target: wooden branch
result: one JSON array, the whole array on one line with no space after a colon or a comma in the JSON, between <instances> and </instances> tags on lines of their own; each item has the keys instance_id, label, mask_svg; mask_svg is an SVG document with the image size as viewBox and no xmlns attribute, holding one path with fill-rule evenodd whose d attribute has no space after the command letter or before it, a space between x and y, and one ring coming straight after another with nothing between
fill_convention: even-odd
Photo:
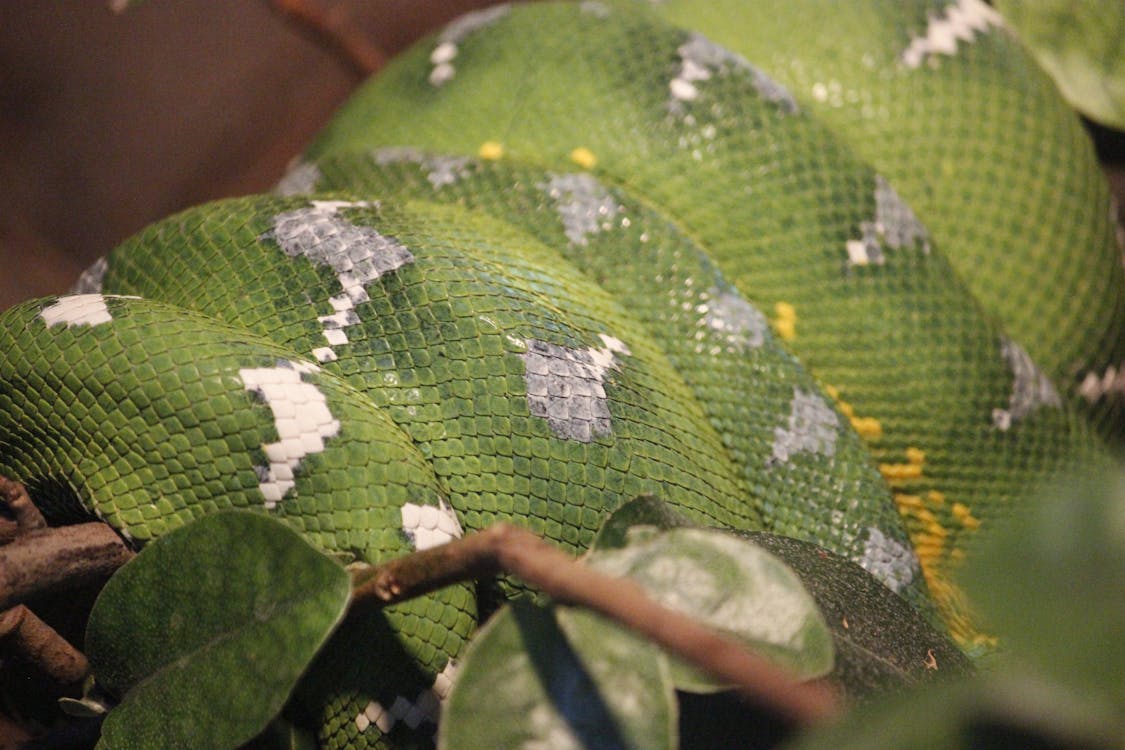
<instances>
[{"instance_id":1,"label":"wooden branch","mask_svg":"<svg viewBox=\"0 0 1125 750\"><path fill-rule=\"evenodd\" d=\"M35 595L65 586L75 586L93 582L110 575L135 554L107 524L97 522L41 529L19 535L14 541L0 548L0 610L7 609Z\"/></svg>"},{"instance_id":2,"label":"wooden branch","mask_svg":"<svg viewBox=\"0 0 1125 750\"><path fill-rule=\"evenodd\" d=\"M82 681L87 672L88 664L86 657L76 649L52 628L36 616L22 604L0 613L0 646L4 654L32 664L61 685L69 685Z\"/></svg>"},{"instance_id":3,"label":"wooden branch","mask_svg":"<svg viewBox=\"0 0 1125 750\"><path fill-rule=\"evenodd\" d=\"M345 3L338 2L326 7L317 0L270 0L270 4L275 11L301 28L312 33L337 51L345 62L361 76L365 77L385 66L389 56L381 47L360 31Z\"/></svg>"},{"instance_id":4,"label":"wooden branch","mask_svg":"<svg viewBox=\"0 0 1125 750\"><path fill-rule=\"evenodd\" d=\"M39 510L31 500L26 488L22 483L14 481L6 477L0 476L0 497L13 515L18 528L22 531L30 531L47 528L47 522Z\"/></svg>"},{"instance_id":5,"label":"wooden branch","mask_svg":"<svg viewBox=\"0 0 1125 750\"><path fill-rule=\"evenodd\" d=\"M585 606L646 637L723 682L733 685L745 698L765 705L801 725L836 717L842 709L836 692L823 682L801 682L758 655L746 651L742 645L681 614L654 602L635 581L607 576L588 567L524 529L506 524L499 524L448 544L409 555L357 573L352 594L356 600L369 599L387 605L441 588L452 583L503 574L515 575L561 603Z\"/></svg>"},{"instance_id":6,"label":"wooden branch","mask_svg":"<svg viewBox=\"0 0 1125 750\"><path fill-rule=\"evenodd\" d=\"M0 546L5 545L15 540L22 532L19 526L18 522L5 518L0 518Z\"/></svg>"}]
</instances>

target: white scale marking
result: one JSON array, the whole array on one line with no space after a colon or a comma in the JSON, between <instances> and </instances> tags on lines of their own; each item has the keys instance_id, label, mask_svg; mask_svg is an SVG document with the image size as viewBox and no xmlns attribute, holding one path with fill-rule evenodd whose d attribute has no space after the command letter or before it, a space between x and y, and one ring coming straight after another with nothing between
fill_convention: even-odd
<instances>
[{"instance_id":1,"label":"white scale marking","mask_svg":"<svg viewBox=\"0 0 1125 750\"><path fill-rule=\"evenodd\" d=\"M799 110L797 102L786 88L768 76L740 55L717 44L698 33L692 33L687 41L676 50L682 59L679 74L669 82L669 88L672 98L670 109L677 113L681 111L681 102L690 102L698 98L699 92L696 82L709 80L713 75L731 69L750 74L755 88L763 98L778 105L781 110L792 115Z\"/></svg>"},{"instance_id":2,"label":"white scale marking","mask_svg":"<svg viewBox=\"0 0 1125 750\"><path fill-rule=\"evenodd\" d=\"M440 717L442 703L446 700L452 687L457 668L457 661L450 659L443 671L436 676L432 687L421 691L413 702L400 695L396 697L388 709L376 701L372 701L357 715L355 722L358 730L362 733L373 725L385 734L390 732L400 720L413 730L426 721L436 725Z\"/></svg>"},{"instance_id":3,"label":"white scale marking","mask_svg":"<svg viewBox=\"0 0 1125 750\"><path fill-rule=\"evenodd\" d=\"M949 5L942 16L931 17L924 34L913 39L901 56L902 63L909 68L918 68L930 55L941 54L951 56L957 53L959 40L968 43L974 41L978 32L982 34L988 31L989 27L1002 25L1002 15L981 0L958 0Z\"/></svg>"},{"instance_id":4,"label":"white scale marking","mask_svg":"<svg viewBox=\"0 0 1125 750\"><path fill-rule=\"evenodd\" d=\"M323 451L326 440L338 434L341 423L331 415L325 396L318 387L301 379L302 374L320 371L314 364L294 361L282 361L276 367L239 369L239 374L247 390L259 394L272 411L279 441L262 445L269 466L259 467L259 484L267 509L273 509L295 485L295 472L305 456Z\"/></svg>"},{"instance_id":5,"label":"white scale marking","mask_svg":"<svg viewBox=\"0 0 1125 750\"><path fill-rule=\"evenodd\" d=\"M628 347L621 341L603 334L600 338L606 346L573 349L536 340L526 340L527 351L520 355L525 364L525 380L530 414L547 419L551 431L560 438L591 442L595 436L612 434L612 427L604 381L608 370L618 368L614 353L630 354Z\"/></svg>"},{"instance_id":6,"label":"white scale marking","mask_svg":"<svg viewBox=\"0 0 1125 750\"><path fill-rule=\"evenodd\" d=\"M410 503L404 504L401 509L402 524L403 530L417 552L442 545L463 536L463 531L451 506L442 499L437 507Z\"/></svg>"},{"instance_id":7,"label":"white scale marking","mask_svg":"<svg viewBox=\"0 0 1125 750\"><path fill-rule=\"evenodd\" d=\"M58 298L56 302L43 308L39 313L48 328L59 325L74 326L94 326L111 322L112 318L105 301L105 297L100 294L78 294Z\"/></svg>"},{"instance_id":8,"label":"white scale marking","mask_svg":"<svg viewBox=\"0 0 1125 750\"><path fill-rule=\"evenodd\" d=\"M335 313L317 318L323 327L327 346L314 349L312 353L321 363L338 358L334 348L349 342L345 328L358 324L360 320L354 309L356 305L369 300L365 286L385 274L414 262L414 257L407 248L392 238L383 235L371 227L352 224L339 215L340 209L372 207L376 205L368 202L330 201L311 201L309 206L280 214L274 218L274 228L265 235L275 241L288 256L305 256L318 265L328 265L335 271L344 293L329 299Z\"/></svg>"},{"instance_id":9,"label":"white scale marking","mask_svg":"<svg viewBox=\"0 0 1125 750\"><path fill-rule=\"evenodd\" d=\"M439 87L453 79L456 73L454 62L459 53L459 45L464 39L477 30L496 22L510 12L510 4L505 3L467 13L447 25L438 37L438 44L430 54L431 71L428 79L431 85Z\"/></svg>"},{"instance_id":10,"label":"white scale marking","mask_svg":"<svg viewBox=\"0 0 1125 750\"><path fill-rule=\"evenodd\" d=\"M1090 403L1095 403L1107 395L1125 395L1125 362L1118 366L1110 365L1099 375L1096 371L1087 372L1077 392Z\"/></svg>"}]
</instances>

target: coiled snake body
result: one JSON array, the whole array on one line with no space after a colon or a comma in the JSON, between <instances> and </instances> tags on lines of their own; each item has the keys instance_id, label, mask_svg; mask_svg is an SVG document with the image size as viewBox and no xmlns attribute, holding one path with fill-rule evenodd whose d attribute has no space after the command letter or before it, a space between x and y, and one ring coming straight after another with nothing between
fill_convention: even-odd
<instances>
[{"instance_id":1,"label":"coiled snake body","mask_svg":"<svg viewBox=\"0 0 1125 750\"><path fill-rule=\"evenodd\" d=\"M1125 282L1107 193L1080 127L990 8L975 0L847 3L802 0L777 9L732 2L588 2L493 8L466 16L394 63L346 106L272 195L219 201L152 225L83 276L78 295L32 301L6 312L0 330L0 472L28 483L38 503L57 518L94 513L138 545L217 507L257 507L287 520L323 548L374 562L510 518L577 552L588 544L606 513L637 494L654 493L699 523L800 536L857 562L925 612L937 612L968 650L981 645L950 577L968 540L1008 513L1042 480L1080 462L1109 460L1100 437L1121 433L1121 392L1111 375L1124 359ZM381 612L338 633L299 692L328 747L424 742L475 617L472 590L457 586Z\"/></svg>"}]
</instances>

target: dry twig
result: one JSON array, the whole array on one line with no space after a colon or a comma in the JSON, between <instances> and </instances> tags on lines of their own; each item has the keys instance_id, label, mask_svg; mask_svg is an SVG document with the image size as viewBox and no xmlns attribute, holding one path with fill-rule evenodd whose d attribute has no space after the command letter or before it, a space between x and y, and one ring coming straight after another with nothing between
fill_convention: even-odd
<instances>
[{"instance_id":1,"label":"dry twig","mask_svg":"<svg viewBox=\"0 0 1125 750\"><path fill-rule=\"evenodd\" d=\"M584 606L628 627L735 688L748 699L762 703L790 719L805 724L834 717L841 711L836 693L825 684L801 682L756 654L746 651L743 646L684 615L656 603L634 581L607 576L588 567L528 531L508 524L499 524L448 544L409 555L357 574L353 591L355 600L370 599L387 605L432 591L455 582L506 574L514 575L561 603Z\"/></svg>"}]
</instances>

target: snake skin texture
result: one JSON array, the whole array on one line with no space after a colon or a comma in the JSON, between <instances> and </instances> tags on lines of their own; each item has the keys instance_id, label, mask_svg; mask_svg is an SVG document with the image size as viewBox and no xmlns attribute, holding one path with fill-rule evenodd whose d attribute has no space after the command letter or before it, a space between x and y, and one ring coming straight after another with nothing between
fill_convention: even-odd
<instances>
[{"instance_id":1,"label":"snake skin texture","mask_svg":"<svg viewBox=\"0 0 1125 750\"><path fill-rule=\"evenodd\" d=\"M1108 374L1124 360L1125 281L1106 188L1078 123L990 9L977 0L791 4L593 1L494 7L463 17L401 57L356 93L272 194L225 200L190 209L141 231L84 274L73 295L29 301L3 314L0 341L0 473L25 482L53 522L97 516L137 546L216 508L259 508L287 521L326 551L372 564L503 520L517 522L577 554L587 547L607 513L639 494L655 494L699 524L796 536L857 562L975 654L990 647L953 580L968 545L1059 471L1108 466L1122 431L1121 389ZM289 711L329 748L426 747L477 614L473 588L461 585L352 621L336 634L296 692Z\"/></svg>"}]
</instances>

